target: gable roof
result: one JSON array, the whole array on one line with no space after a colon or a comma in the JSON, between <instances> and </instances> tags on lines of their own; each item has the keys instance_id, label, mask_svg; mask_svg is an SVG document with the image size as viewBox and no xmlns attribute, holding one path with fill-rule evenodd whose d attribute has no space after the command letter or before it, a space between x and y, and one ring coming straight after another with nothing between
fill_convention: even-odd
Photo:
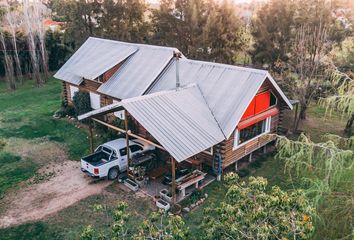
<instances>
[{"instance_id":1,"label":"gable roof","mask_svg":"<svg viewBox=\"0 0 354 240\"><path fill-rule=\"evenodd\" d=\"M99 87L97 91L103 94L120 99L130 98L142 95L151 84L155 80L168 64L171 60L175 51L179 50L175 48L165 47L150 45L130 43L97 38L89 37L84 43L69 59L57 72L54 77L59 79L77 85L81 85L83 78L91 80L95 79L116 65L125 61L121 68L117 71L104 83Z\"/></svg>"},{"instance_id":2,"label":"gable roof","mask_svg":"<svg viewBox=\"0 0 354 240\"><path fill-rule=\"evenodd\" d=\"M108 81L104 83L98 88L98 92L121 99L120 103L115 103L80 116L80 120L94 115L116 111L124 107L148 132L178 161L182 161L229 138L252 100L264 82L268 80L285 103L292 109L291 103L267 71L229 65L191 60L183 58L179 60L179 74L182 88L175 89L176 79L176 61L173 57L173 53L178 49L146 45L125 43L94 38L90 38L84 44L57 73L55 77L74 83L79 84L84 74L88 78L92 78L116 65L120 61L125 63L112 76ZM89 60L102 52L111 51L115 54L102 53L96 60ZM108 61L103 64L99 61ZM84 69L89 66L93 68Z\"/></svg>"},{"instance_id":3,"label":"gable roof","mask_svg":"<svg viewBox=\"0 0 354 240\"><path fill-rule=\"evenodd\" d=\"M181 86L196 83L199 87L205 99L208 106L213 114L225 136L229 138L240 120L243 114L263 83L268 78L290 108L293 108L289 101L275 82L269 75L267 71L229 65L184 59L179 59L179 71ZM147 92L152 93L175 88L176 63L174 62L168 68L156 81Z\"/></svg>"},{"instance_id":4,"label":"gable roof","mask_svg":"<svg viewBox=\"0 0 354 240\"><path fill-rule=\"evenodd\" d=\"M78 85L82 82L84 78L92 80L96 78L133 54L138 50L138 47L133 45L114 41L94 38L90 37L69 59L57 72L53 77Z\"/></svg>"},{"instance_id":5,"label":"gable roof","mask_svg":"<svg viewBox=\"0 0 354 240\"><path fill-rule=\"evenodd\" d=\"M148 45L134 44L139 50L129 58L118 71L116 71L110 79L99 87L97 91L107 95L121 99L125 99L142 95L165 68L171 60L175 51L179 51L176 48L160 47Z\"/></svg>"},{"instance_id":6,"label":"gable roof","mask_svg":"<svg viewBox=\"0 0 354 240\"><path fill-rule=\"evenodd\" d=\"M219 127L211 112L207 106L203 97L198 87L195 85L179 90L165 91L124 100L123 99L122 104L127 110L167 151L179 162L180 162L194 155L211 147L225 139L225 137Z\"/></svg>"}]
</instances>

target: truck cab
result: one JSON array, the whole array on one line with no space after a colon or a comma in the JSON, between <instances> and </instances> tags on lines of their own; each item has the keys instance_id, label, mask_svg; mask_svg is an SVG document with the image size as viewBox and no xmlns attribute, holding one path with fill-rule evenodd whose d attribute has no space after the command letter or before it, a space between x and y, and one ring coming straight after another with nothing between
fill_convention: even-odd
<instances>
[{"instance_id":1,"label":"truck cab","mask_svg":"<svg viewBox=\"0 0 354 240\"><path fill-rule=\"evenodd\" d=\"M81 170L90 176L96 178L104 178L113 179L117 178L119 173L127 171L128 161L127 156L126 139L120 138L115 140L105 143L97 147L94 153L84 157L81 160ZM129 140L129 146L130 156L133 157L134 155L148 151L151 151L155 149L155 147L144 142L139 140Z\"/></svg>"}]
</instances>

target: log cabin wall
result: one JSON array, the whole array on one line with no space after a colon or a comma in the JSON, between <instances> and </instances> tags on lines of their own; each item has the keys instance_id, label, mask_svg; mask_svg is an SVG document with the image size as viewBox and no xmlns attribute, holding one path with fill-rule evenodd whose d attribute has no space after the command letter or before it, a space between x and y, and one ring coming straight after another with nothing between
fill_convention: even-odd
<instances>
[{"instance_id":1,"label":"log cabin wall","mask_svg":"<svg viewBox=\"0 0 354 240\"><path fill-rule=\"evenodd\" d=\"M230 138L224 141L223 146L222 154L223 156L223 168L225 168L229 166L244 157L275 139L275 137L267 134L260 135L260 136L235 149L234 148L235 130L230 137ZM270 133L276 133L277 129L278 122L278 118L279 114L272 116Z\"/></svg>"},{"instance_id":2,"label":"log cabin wall","mask_svg":"<svg viewBox=\"0 0 354 240\"><path fill-rule=\"evenodd\" d=\"M224 169L239 160L258 149L267 144L275 139L275 137L267 134L263 134L250 141L239 147L234 149L235 130L230 137L226 140L219 144L219 148L222 155L223 167ZM281 112L271 117L270 133L277 133L279 121ZM267 91L272 90L273 93L277 93L268 79L260 88L256 94ZM279 102L280 96L275 94L278 100L277 105L273 107L279 110L282 103Z\"/></svg>"}]
</instances>

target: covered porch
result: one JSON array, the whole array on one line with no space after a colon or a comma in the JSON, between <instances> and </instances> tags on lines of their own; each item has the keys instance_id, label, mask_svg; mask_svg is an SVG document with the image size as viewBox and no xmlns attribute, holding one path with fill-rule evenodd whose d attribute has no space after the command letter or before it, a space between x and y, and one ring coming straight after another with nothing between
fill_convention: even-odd
<instances>
[{"instance_id":1,"label":"covered porch","mask_svg":"<svg viewBox=\"0 0 354 240\"><path fill-rule=\"evenodd\" d=\"M160 198L172 205L181 201L187 197L194 191L202 188L206 186L216 179L213 173L204 164L202 160L194 156L214 147L213 146L223 140L224 136L221 134L215 138L211 138L206 132L210 130L216 131L211 125L211 129L207 129L208 125L203 125L199 127L192 122L192 130L188 125L186 130L183 126L183 121L191 121L190 116L183 116L183 112L169 114L156 112L152 113L146 112L146 106L137 107L136 102L117 102L104 107L79 116L79 120L90 119L95 122L125 135L126 141L137 139L141 140L156 147L155 155L151 160L140 165L133 165L135 156L131 156L128 150L128 172L119 177L122 182L131 189L135 191L140 191L146 195L153 198L157 201ZM103 116L119 111L124 111L124 129L116 126L104 120ZM145 138L130 129L128 120L133 118L142 124L153 138ZM209 121L208 117L204 112L203 121ZM93 150L93 143L90 139L91 150ZM92 129L90 124L90 133L92 138ZM159 119L163 119L163 123L159 123ZM151 118L147 120L146 114ZM195 141L189 144L188 141ZM174 90L173 93L179 93ZM213 155L212 151L208 153Z\"/></svg>"}]
</instances>

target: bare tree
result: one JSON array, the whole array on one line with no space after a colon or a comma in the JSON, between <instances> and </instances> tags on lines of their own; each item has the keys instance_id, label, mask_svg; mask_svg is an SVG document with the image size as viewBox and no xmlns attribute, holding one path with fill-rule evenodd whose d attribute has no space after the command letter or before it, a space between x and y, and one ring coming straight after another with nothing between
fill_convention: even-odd
<instances>
[{"instance_id":1,"label":"bare tree","mask_svg":"<svg viewBox=\"0 0 354 240\"><path fill-rule=\"evenodd\" d=\"M292 92L294 96L293 97L299 100L300 105L300 109L295 126L295 130L297 131L300 120L306 119L306 113L309 105L324 78L324 75L322 69L323 57L325 56L327 39L327 32L325 27L320 23L319 26L314 29L307 26L302 26L298 33L293 47L292 56L290 57L289 70L286 72L285 77L287 86Z\"/></svg>"},{"instance_id":2,"label":"bare tree","mask_svg":"<svg viewBox=\"0 0 354 240\"><path fill-rule=\"evenodd\" d=\"M24 0L23 3L23 9L24 21L25 29L27 37L30 56L31 56L32 70L32 74L38 86L42 85L44 82L42 78L40 73L39 60L36 49L36 38L35 33L33 27L32 17L33 7L33 2L31 5L28 0Z\"/></svg>"},{"instance_id":3,"label":"bare tree","mask_svg":"<svg viewBox=\"0 0 354 240\"><path fill-rule=\"evenodd\" d=\"M8 26L9 32L11 35L12 44L14 52L14 57L16 65L16 75L20 80L22 83L22 72L21 65L19 57L17 44L16 37L16 32L21 24L22 22L22 18L21 14L17 11L11 11L10 7L7 4L5 18L7 26Z\"/></svg>"},{"instance_id":4,"label":"bare tree","mask_svg":"<svg viewBox=\"0 0 354 240\"><path fill-rule=\"evenodd\" d=\"M2 48L2 51L4 55L5 69L5 78L7 82L9 87L11 90L15 90L16 88L16 83L14 75L13 60L11 55L9 55L7 49L4 34L1 28L0 29L0 40Z\"/></svg>"}]
</instances>

